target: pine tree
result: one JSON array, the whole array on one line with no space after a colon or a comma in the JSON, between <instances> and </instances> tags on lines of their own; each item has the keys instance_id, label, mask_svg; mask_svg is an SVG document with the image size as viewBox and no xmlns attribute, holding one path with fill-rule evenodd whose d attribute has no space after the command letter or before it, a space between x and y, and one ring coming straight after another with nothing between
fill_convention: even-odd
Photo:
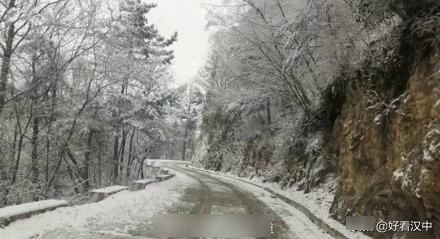
<instances>
[{"instance_id":1,"label":"pine tree","mask_svg":"<svg viewBox=\"0 0 440 239\"><path fill-rule=\"evenodd\" d=\"M169 64L173 58L173 51L168 49L177 39L177 33L175 33L168 39L159 34L159 32L153 24L149 24L148 20L146 16L156 5L143 3L141 0L124 0L120 5L120 15L118 21L117 32L117 38L119 39L120 47L128 49L130 55L133 60L143 60L149 62L154 62L158 63Z\"/></svg>"}]
</instances>

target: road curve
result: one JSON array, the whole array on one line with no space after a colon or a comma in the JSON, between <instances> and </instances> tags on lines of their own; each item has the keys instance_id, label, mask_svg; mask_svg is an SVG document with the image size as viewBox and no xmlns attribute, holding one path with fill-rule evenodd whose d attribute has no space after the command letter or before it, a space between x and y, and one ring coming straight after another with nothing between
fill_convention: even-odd
<instances>
[{"instance_id":1,"label":"road curve","mask_svg":"<svg viewBox=\"0 0 440 239\"><path fill-rule=\"evenodd\" d=\"M307 239L321 238L326 239L332 238L329 235L322 232L309 220L304 215L287 204L261 189L243 182L216 176L178 163L168 163L164 165L174 171L179 175L171 180L181 180L185 179L184 187L181 187L182 195L174 202L157 213L164 214L271 214L274 219L274 233L272 238ZM45 233L38 238L45 239L75 239L129 239L136 238L140 239L151 238L156 238L155 236L151 218L145 218L145 220L140 221L134 226L116 225L122 228L129 228L125 233L116 233L112 231L89 228L85 230L82 228L63 228ZM148 198L144 204L149 204Z\"/></svg>"},{"instance_id":2,"label":"road curve","mask_svg":"<svg viewBox=\"0 0 440 239\"><path fill-rule=\"evenodd\" d=\"M169 211L172 213L194 213L207 214L206 208L210 208L209 213L214 214L226 214L230 213L235 214L239 213L244 214L270 214L275 216L275 234L272 238L331 238L331 236L323 232L300 212L292 207L257 187L238 181L214 175L189 167L185 167L184 164L168 164L167 167L191 177L198 182L198 186L189 187L181 201L186 207L175 208L175 212ZM206 209L200 212L199 208Z\"/></svg>"}]
</instances>

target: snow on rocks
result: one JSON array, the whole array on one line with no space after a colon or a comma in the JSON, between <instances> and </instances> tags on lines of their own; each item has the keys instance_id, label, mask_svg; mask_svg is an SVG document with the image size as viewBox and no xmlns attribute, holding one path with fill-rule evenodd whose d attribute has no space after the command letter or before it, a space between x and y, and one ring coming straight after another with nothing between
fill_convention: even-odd
<instances>
[{"instance_id":1,"label":"snow on rocks","mask_svg":"<svg viewBox=\"0 0 440 239\"><path fill-rule=\"evenodd\" d=\"M12 221L19 219L28 217L35 214L55 209L59 207L67 206L69 202L62 200L43 200L45 201L40 201L11 206L0 208L0 222L3 222L3 224L7 224Z\"/></svg>"},{"instance_id":2,"label":"snow on rocks","mask_svg":"<svg viewBox=\"0 0 440 239\"><path fill-rule=\"evenodd\" d=\"M179 200L185 189L189 184L193 183L193 179L178 173L175 178L158 184L153 184L148 187L148 190L133 191L125 191L115 194L100 202L71 207L58 208L53 211L37 215L27 219L17 221L0 230L0 238L17 239L28 238L35 236L40 236L52 231L59 230L96 231L110 231L116 233L125 233L140 223L150 220L154 214L161 212Z\"/></svg>"},{"instance_id":3,"label":"snow on rocks","mask_svg":"<svg viewBox=\"0 0 440 239\"><path fill-rule=\"evenodd\" d=\"M163 181L173 177L175 176L172 174L160 174L162 175L157 175L156 178L158 181Z\"/></svg>"},{"instance_id":4,"label":"snow on rocks","mask_svg":"<svg viewBox=\"0 0 440 239\"><path fill-rule=\"evenodd\" d=\"M435 159L439 160L440 154L440 130L438 129L434 129L432 130L426 134L423 144L424 148L423 153L423 157L424 161L431 162L435 161Z\"/></svg>"},{"instance_id":5,"label":"snow on rocks","mask_svg":"<svg viewBox=\"0 0 440 239\"><path fill-rule=\"evenodd\" d=\"M144 179L136 181L133 183L132 190L140 190L145 189L145 187L149 184L156 182L158 181L156 179L152 179L150 178L148 179Z\"/></svg>"},{"instance_id":6,"label":"snow on rocks","mask_svg":"<svg viewBox=\"0 0 440 239\"><path fill-rule=\"evenodd\" d=\"M98 193L102 193L109 194L119 192L127 189L129 187L123 186L114 185L116 186L112 186L104 188L92 190L91 192Z\"/></svg>"},{"instance_id":7,"label":"snow on rocks","mask_svg":"<svg viewBox=\"0 0 440 239\"><path fill-rule=\"evenodd\" d=\"M91 191L92 195L92 200L93 202L97 202L101 201L105 198L111 195L128 189L128 187L127 186L123 186L115 185L116 186L105 187L107 188L96 189Z\"/></svg>"},{"instance_id":8,"label":"snow on rocks","mask_svg":"<svg viewBox=\"0 0 440 239\"><path fill-rule=\"evenodd\" d=\"M439 100L434 104L433 108L439 107L440 105L440 100Z\"/></svg>"},{"instance_id":9,"label":"snow on rocks","mask_svg":"<svg viewBox=\"0 0 440 239\"><path fill-rule=\"evenodd\" d=\"M409 192L411 192L418 197L419 197L420 188L419 181L417 178L418 177L416 173L417 169L420 166L416 163L415 163L407 158L402 156L401 159L401 167L400 167L393 172L393 175L392 180L397 183L401 189L401 190Z\"/></svg>"}]
</instances>

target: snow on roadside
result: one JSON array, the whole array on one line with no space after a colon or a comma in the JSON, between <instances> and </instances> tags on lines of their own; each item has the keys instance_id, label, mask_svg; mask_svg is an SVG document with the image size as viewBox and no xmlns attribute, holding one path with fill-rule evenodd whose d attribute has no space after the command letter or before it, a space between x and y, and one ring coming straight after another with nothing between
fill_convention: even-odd
<instances>
[{"instance_id":1,"label":"snow on roadside","mask_svg":"<svg viewBox=\"0 0 440 239\"><path fill-rule=\"evenodd\" d=\"M163 165L164 164L166 165L168 163L190 163L187 161L178 160L162 159L147 159L146 164L151 164L155 166L159 166L159 167Z\"/></svg>"},{"instance_id":2,"label":"snow on roadside","mask_svg":"<svg viewBox=\"0 0 440 239\"><path fill-rule=\"evenodd\" d=\"M40 201L22 204L20 205L15 205L2 208L0 208L0 218L7 218L18 215L24 214L35 211L42 210L49 208L51 208L68 205L68 201L58 200L46 200L44 201Z\"/></svg>"},{"instance_id":3,"label":"snow on roadside","mask_svg":"<svg viewBox=\"0 0 440 239\"><path fill-rule=\"evenodd\" d=\"M275 192L276 192L299 203L305 207L316 216L321 219L330 226L342 233L349 238L358 239L369 239L371 238L359 232L355 232L347 230L345 226L339 222L331 218L330 219L329 210L333 200L334 195L325 189L330 186L327 184L325 184L320 188L316 188L312 190L308 193L304 193L303 191L289 190L282 190L278 184L274 183L269 183L253 182L253 183L270 188Z\"/></svg>"},{"instance_id":4,"label":"snow on roadside","mask_svg":"<svg viewBox=\"0 0 440 239\"><path fill-rule=\"evenodd\" d=\"M120 191L128 189L128 187L126 186L110 186L105 188L92 190L92 192L101 193L111 193Z\"/></svg>"},{"instance_id":5,"label":"snow on roadside","mask_svg":"<svg viewBox=\"0 0 440 239\"><path fill-rule=\"evenodd\" d=\"M279 184L275 183L263 183L262 179L255 177L251 179L238 177L238 176L231 173L221 173L210 170L206 170L220 177L225 178L232 178L241 180L249 182L264 187L269 188L275 192L280 194L302 205L315 215L321 219L330 226L342 233L349 238L358 239L370 239L372 238L363 234L364 233L350 231L346 229L345 225L342 224L334 219L330 218L329 211L334 195L330 192L329 187L331 187L330 183L324 184L320 188L316 188L307 193L293 189L286 190L281 188Z\"/></svg>"},{"instance_id":6,"label":"snow on roadside","mask_svg":"<svg viewBox=\"0 0 440 239\"><path fill-rule=\"evenodd\" d=\"M103 231L107 230L116 233L125 233L140 223L151 219L154 214L158 213L178 201L183 194L185 188L193 182L194 180L183 174L177 173L176 177L160 183L151 184L144 190L132 192L128 191L124 191L116 194L98 203L93 203L72 207L59 208L53 211L33 216L30 218L17 221L0 230L0 238L16 239L29 238L37 235L41 235L51 231L67 228L72 228L76 230L96 230Z\"/></svg>"},{"instance_id":7,"label":"snow on roadside","mask_svg":"<svg viewBox=\"0 0 440 239\"><path fill-rule=\"evenodd\" d=\"M272 209L275 212L282 217L283 221L288 225L290 231L290 235L295 235L299 238L304 239L313 239L317 238L324 239L330 239L334 237L321 230L318 226L314 225L312 221L305 215L301 212L294 208L290 206L286 203L276 198L271 197L269 193L262 189L249 184L244 183L244 182L232 179L228 179L226 180L233 181L234 185L235 185L248 192L250 192Z\"/></svg>"}]
</instances>

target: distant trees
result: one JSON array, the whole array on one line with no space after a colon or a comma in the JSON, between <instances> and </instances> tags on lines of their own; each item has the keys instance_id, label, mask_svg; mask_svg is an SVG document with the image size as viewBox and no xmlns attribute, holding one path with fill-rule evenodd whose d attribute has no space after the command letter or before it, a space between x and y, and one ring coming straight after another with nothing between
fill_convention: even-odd
<instances>
[{"instance_id":1,"label":"distant trees","mask_svg":"<svg viewBox=\"0 0 440 239\"><path fill-rule=\"evenodd\" d=\"M170 106L175 100L173 91L168 87L172 79L167 67L173 58L173 53L169 48L178 39L176 34L167 38L163 37L153 25L147 21L147 13L156 6L137 0L121 0L118 9L107 8L107 1L83 0L50 0L40 1L0 0L0 51L1 55L0 96L0 206L8 204L86 191L93 187L121 182L141 176L144 162L151 152L155 140L160 140L166 130L160 122L164 120Z\"/></svg>"},{"instance_id":2,"label":"distant trees","mask_svg":"<svg viewBox=\"0 0 440 239\"><path fill-rule=\"evenodd\" d=\"M181 104L182 113L181 117L183 121L184 127L182 152L180 160L186 161L190 159L194 153L195 149L194 139L196 136L197 124L199 121L198 117L199 117L203 106L204 98L202 92L196 87L192 84L188 84L186 87L186 96L182 97L180 104ZM190 149L188 153L188 148Z\"/></svg>"}]
</instances>

